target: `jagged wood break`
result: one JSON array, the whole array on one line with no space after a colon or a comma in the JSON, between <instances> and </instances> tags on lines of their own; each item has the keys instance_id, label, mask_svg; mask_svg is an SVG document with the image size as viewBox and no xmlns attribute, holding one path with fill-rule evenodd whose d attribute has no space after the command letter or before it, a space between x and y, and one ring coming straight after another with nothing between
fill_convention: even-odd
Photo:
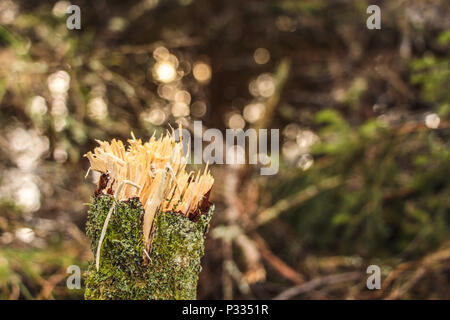
<instances>
[{"instance_id":1,"label":"jagged wood break","mask_svg":"<svg viewBox=\"0 0 450 320\"><path fill-rule=\"evenodd\" d=\"M85 295L85 299L195 299L198 276L201 269L200 260L204 252L204 239L213 209L209 201L209 194L214 181L207 168L202 173L186 172L187 157L183 155L182 141L176 143L173 132L156 139L154 135L148 142L143 143L132 135L127 151L121 141L114 140L110 143L99 141L100 146L85 156L90 160L91 169L102 173L95 195L88 211L87 234L91 241L91 248L96 260L89 265Z\"/></svg>"}]
</instances>

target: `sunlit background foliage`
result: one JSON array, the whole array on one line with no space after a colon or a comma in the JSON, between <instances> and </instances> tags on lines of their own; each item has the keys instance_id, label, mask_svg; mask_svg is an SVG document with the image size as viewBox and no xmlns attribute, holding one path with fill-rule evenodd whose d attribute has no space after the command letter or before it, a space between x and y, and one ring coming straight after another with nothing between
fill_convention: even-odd
<instances>
[{"instance_id":1,"label":"sunlit background foliage","mask_svg":"<svg viewBox=\"0 0 450 320\"><path fill-rule=\"evenodd\" d=\"M280 173L270 177L260 176L258 166L231 167L218 165L213 167L216 182L212 196L217 208L209 236L199 283L199 298L317 298L450 298L449 196L450 158L449 140L450 88L450 8L447 0L371 1L382 6L382 30L367 30L366 25L368 1L171 0L95 1L74 1L81 9L82 30L67 30L66 25L68 1L1 0L0 11L0 299L81 299L84 291L66 289L67 267L75 263L84 271L91 256L84 233L87 206L99 175L92 173L85 179L88 161L81 156L96 145L94 139L129 138L132 130L136 136L146 138L179 123L190 129L194 120L201 120L206 128L280 128ZM382 291L367 291L365 270L372 263L382 267ZM299 287L295 294L286 289Z\"/></svg>"}]
</instances>

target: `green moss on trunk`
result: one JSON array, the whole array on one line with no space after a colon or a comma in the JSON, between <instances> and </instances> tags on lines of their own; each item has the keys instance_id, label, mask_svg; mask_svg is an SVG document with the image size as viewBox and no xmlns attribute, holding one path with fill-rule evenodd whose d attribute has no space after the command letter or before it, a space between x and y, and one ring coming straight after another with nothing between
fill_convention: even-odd
<instances>
[{"instance_id":1,"label":"green moss on trunk","mask_svg":"<svg viewBox=\"0 0 450 320\"><path fill-rule=\"evenodd\" d=\"M85 299L196 299L198 275L201 270L200 260L204 253L204 239L212 215L213 207L209 209L208 213L201 215L198 221L194 222L184 216L170 212L158 213L155 218L152 246L150 254L151 260L146 264L144 260L144 250L142 226L144 210L138 198L118 202L109 222L102 245L99 272L95 267L95 262L90 262L87 274ZM91 250L95 255L103 224L113 201L111 196L103 195L93 199L88 214L86 232L91 241Z\"/></svg>"}]
</instances>

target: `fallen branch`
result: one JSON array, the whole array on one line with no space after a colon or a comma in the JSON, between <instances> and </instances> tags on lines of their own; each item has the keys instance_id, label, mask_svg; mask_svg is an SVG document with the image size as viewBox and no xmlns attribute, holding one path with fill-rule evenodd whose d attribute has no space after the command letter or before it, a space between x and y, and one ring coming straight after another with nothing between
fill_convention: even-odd
<instances>
[{"instance_id":1,"label":"fallen branch","mask_svg":"<svg viewBox=\"0 0 450 320\"><path fill-rule=\"evenodd\" d=\"M278 201L276 204L260 213L257 218L257 225L259 226L264 224L276 218L282 213L303 203L311 199L317 195L322 191L332 189L340 185L340 179L337 177L332 177L320 182L316 185L309 186L304 190L300 192L286 198Z\"/></svg>"},{"instance_id":2,"label":"fallen branch","mask_svg":"<svg viewBox=\"0 0 450 320\"><path fill-rule=\"evenodd\" d=\"M273 299L276 300L284 300L289 299L294 297L314 290L318 288L323 286L330 285L356 280L361 278L362 274L358 272L348 272L346 273L336 274L314 279L299 286L292 287L282 292Z\"/></svg>"},{"instance_id":3,"label":"fallen branch","mask_svg":"<svg viewBox=\"0 0 450 320\"><path fill-rule=\"evenodd\" d=\"M253 238L263 258L285 278L298 285L303 285L304 281L303 277L294 270L274 254L270 250L267 246L264 240L258 235L254 233Z\"/></svg>"}]
</instances>

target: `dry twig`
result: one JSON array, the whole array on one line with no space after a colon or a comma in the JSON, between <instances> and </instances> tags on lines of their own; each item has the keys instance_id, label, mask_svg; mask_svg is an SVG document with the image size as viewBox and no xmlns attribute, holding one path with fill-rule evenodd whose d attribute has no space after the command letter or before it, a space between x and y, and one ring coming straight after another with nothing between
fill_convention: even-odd
<instances>
[{"instance_id":1,"label":"dry twig","mask_svg":"<svg viewBox=\"0 0 450 320\"><path fill-rule=\"evenodd\" d=\"M335 284L350 281L356 280L361 278L362 274L358 272L348 272L346 273L336 274L314 279L299 286L292 287L282 292L273 299L276 300L284 300L292 298L301 294L309 292L318 288L322 286Z\"/></svg>"}]
</instances>

